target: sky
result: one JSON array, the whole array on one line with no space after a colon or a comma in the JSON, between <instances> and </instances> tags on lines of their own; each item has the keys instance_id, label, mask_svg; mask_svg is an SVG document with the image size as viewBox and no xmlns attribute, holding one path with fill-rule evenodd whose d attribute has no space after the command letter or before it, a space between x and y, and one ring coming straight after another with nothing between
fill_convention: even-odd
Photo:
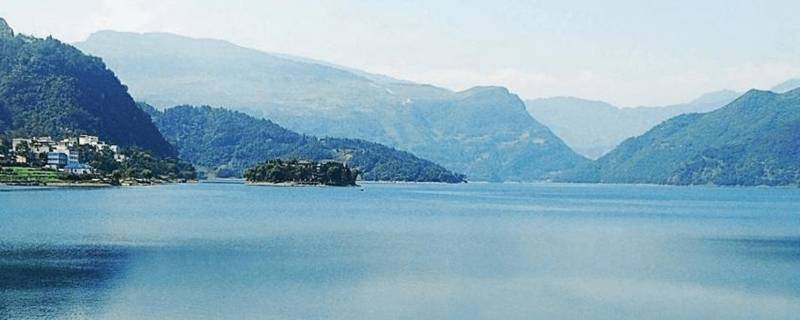
<instances>
[{"instance_id":1,"label":"sky","mask_svg":"<svg viewBox=\"0 0 800 320\"><path fill-rule=\"evenodd\" d=\"M461 90L480 85L502 85L524 98L572 96L605 101L621 106L664 105L685 102L707 92L724 89L769 88L787 79L800 77L800 24L797 19L800 1L790 0L739 1L735 0L673 1L626 0L584 1L569 0L535 1L404 0L400 1L296 0L218 0L0 0L0 13L17 32L39 36L51 35L66 42L79 42L98 30L142 32L169 32L193 37L223 39L246 47L312 58L404 79Z\"/></svg>"}]
</instances>

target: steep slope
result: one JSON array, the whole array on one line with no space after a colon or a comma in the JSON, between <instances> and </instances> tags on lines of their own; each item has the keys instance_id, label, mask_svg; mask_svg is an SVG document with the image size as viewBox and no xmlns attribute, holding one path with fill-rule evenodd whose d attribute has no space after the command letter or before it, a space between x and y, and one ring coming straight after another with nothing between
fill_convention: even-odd
<instances>
[{"instance_id":1,"label":"steep slope","mask_svg":"<svg viewBox=\"0 0 800 320\"><path fill-rule=\"evenodd\" d=\"M709 113L681 115L665 122L639 137L627 140L612 152L593 163L564 176L564 180L575 181L676 184L759 185L783 185L800 183L800 89L781 94L752 90L725 107Z\"/></svg>"},{"instance_id":2,"label":"steep slope","mask_svg":"<svg viewBox=\"0 0 800 320\"><path fill-rule=\"evenodd\" d=\"M418 158L407 152L400 151L378 144L360 140L328 138L323 139L302 135L283 128L269 120L257 119L242 113L219 108L182 106L175 107L160 111L146 105L140 104L143 109L151 113L154 121L165 136L177 146L181 158L194 164L212 168L223 176L232 175L239 176L247 168L256 163L275 158L295 158L317 160L333 159L345 162L358 168L365 180L433 182L444 182L455 183L464 181L464 177L453 173L429 161Z\"/></svg>"},{"instance_id":3,"label":"steep slope","mask_svg":"<svg viewBox=\"0 0 800 320\"><path fill-rule=\"evenodd\" d=\"M4 21L0 18L0 132L10 136L22 136L41 135L61 136L82 133L95 134L110 142L123 146L139 146L161 155L173 155L174 151L151 122L150 117L139 109L115 75L97 58L85 55L75 48L52 38L42 39L14 34Z\"/></svg>"},{"instance_id":4,"label":"steep slope","mask_svg":"<svg viewBox=\"0 0 800 320\"><path fill-rule=\"evenodd\" d=\"M707 94L688 103L661 107L620 108L601 101L594 101L569 97L559 97L527 100L526 105L532 116L550 128L570 146L579 153L591 158L597 158L611 150L627 138L638 136L665 120L678 115L686 113L708 112L728 104L737 97L738 93L731 91L719 91Z\"/></svg>"},{"instance_id":5,"label":"steep slope","mask_svg":"<svg viewBox=\"0 0 800 320\"><path fill-rule=\"evenodd\" d=\"M457 171L468 172L483 180L497 181L506 180L527 181L545 178L566 169L574 167L588 161L574 152L548 129L529 116L526 112L524 104L517 96L509 93L505 88L493 87L479 87L458 93L454 99L448 100L421 101L413 107L414 113L423 122L417 126L434 128L428 135L424 143L407 143L406 148L414 153L426 156L434 161L451 164Z\"/></svg>"},{"instance_id":6,"label":"steep slope","mask_svg":"<svg viewBox=\"0 0 800 320\"><path fill-rule=\"evenodd\" d=\"M398 148L437 162L454 171L466 173L471 180L539 180L586 161L567 147L562 141L529 115L518 97L501 88L480 88L459 92L389 78L296 57L266 53L244 48L219 40L195 39L162 33L138 34L105 31L93 34L87 41L75 45L102 58L117 70L136 96L161 108L179 104L219 105L273 120L292 130L318 136L333 136L365 139Z\"/></svg>"}]
</instances>

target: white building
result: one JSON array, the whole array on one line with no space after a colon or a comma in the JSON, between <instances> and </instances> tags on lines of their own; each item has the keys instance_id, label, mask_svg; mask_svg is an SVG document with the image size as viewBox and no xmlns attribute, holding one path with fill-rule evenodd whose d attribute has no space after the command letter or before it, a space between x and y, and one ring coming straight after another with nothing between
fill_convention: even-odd
<instances>
[{"instance_id":1,"label":"white building","mask_svg":"<svg viewBox=\"0 0 800 320\"><path fill-rule=\"evenodd\" d=\"M12 138L12 148L15 152L18 151L18 147L24 143L27 144L29 149L31 153L36 154L45 153L50 152L52 147L55 143L51 137L33 137L32 139L22 138Z\"/></svg>"},{"instance_id":2,"label":"white building","mask_svg":"<svg viewBox=\"0 0 800 320\"><path fill-rule=\"evenodd\" d=\"M71 146L70 144L60 142L53 147L53 151L55 151L67 153L69 150Z\"/></svg>"},{"instance_id":3,"label":"white building","mask_svg":"<svg viewBox=\"0 0 800 320\"><path fill-rule=\"evenodd\" d=\"M47 136L45 137L34 137L33 140L35 144L47 145L51 145L54 144L54 139L53 141L52 137Z\"/></svg>"},{"instance_id":4,"label":"white building","mask_svg":"<svg viewBox=\"0 0 800 320\"><path fill-rule=\"evenodd\" d=\"M68 164L64 169L65 172L72 174L81 175L86 174L90 174L93 172L93 168L90 166L84 164L80 164L78 163L76 164Z\"/></svg>"},{"instance_id":5,"label":"white building","mask_svg":"<svg viewBox=\"0 0 800 320\"><path fill-rule=\"evenodd\" d=\"M84 135L80 135L78 139L78 145L90 145L94 147L98 150L109 150L116 153L119 149L117 145L107 144L103 141L99 140L98 136Z\"/></svg>"},{"instance_id":6,"label":"white building","mask_svg":"<svg viewBox=\"0 0 800 320\"><path fill-rule=\"evenodd\" d=\"M33 154L36 154L47 153L51 151L51 146L53 145L47 144L34 144L30 149Z\"/></svg>"},{"instance_id":7,"label":"white building","mask_svg":"<svg viewBox=\"0 0 800 320\"><path fill-rule=\"evenodd\" d=\"M90 145L95 146L101 142L97 136L85 135L80 135L78 139L79 146L80 145Z\"/></svg>"}]
</instances>

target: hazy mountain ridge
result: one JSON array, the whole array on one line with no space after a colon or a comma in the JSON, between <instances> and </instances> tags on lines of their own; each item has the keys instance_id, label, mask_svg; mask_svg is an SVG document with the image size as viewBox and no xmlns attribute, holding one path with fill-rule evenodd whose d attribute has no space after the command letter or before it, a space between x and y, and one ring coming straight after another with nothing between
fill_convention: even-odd
<instances>
[{"instance_id":1,"label":"hazy mountain ridge","mask_svg":"<svg viewBox=\"0 0 800 320\"><path fill-rule=\"evenodd\" d=\"M303 62L287 57L244 48L219 40L194 39L168 34L136 34L105 31L94 34L86 41L76 45L90 53L100 56L117 71L138 98L161 107L184 104L225 106L270 119L292 130L319 136L337 136L363 139L386 144L434 161L454 171L466 173L471 180L540 180L587 161L570 149L555 135L529 115L521 99L502 88L480 88L459 92L387 78L376 78L364 73L356 73L322 64Z\"/></svg>"},{"instance_id":2,"label":"hazy mountain ridge","mask_svg":"<svg viewBox=\"0 0 800 320\"><path fill-rule=\"evenodd\" d=\"M770 91L776 92L777 93L785 93L789 91L791 91L795 89L800 88L800 79L796 78L794 79L790 79L779 84L771 88Z\"/></svg>"},{"instance_id":3,"label":"hazy mountain ridge","mask_svg":"<svg viewBox=\"0 0 800 320\"><path fill-rule=\"evenodd\" d=\"M99 58L85 55L77 49L52 38L41 39L22 35L15 35L10 27L0 17L0 132L12 137L21 136L48 136L60 137L85 133L96 135L107 141L124 147L137 146L150 150L159 155L174 155L175 151L166 141L151 122L149 116L138 108L124 86Z\"/></svg>"},{"instance_id":4,"label":"hazy mountain ridge","mask_svg":"<svg viewBox=\"0 0 800 320\"><path fill-rule=\"evenodd\" d=\"M205 39L193 39L166 33L150 33L142 34L107 31L93 33L85 42L75 44L84 51L99 55L130 83L132 94L159 107L166 107L183 103L192 104L230 105L238 108L263 109L265 103L286 112L295 111L299 114L312 110L362 104L364 98L375 99L381 102L400 101L383 87L364 84L375 84L368 79L348 71L316 63L302 62L284 55L271 54L239 46L223 40ZM302 109L288 107L302 102ZM193 94L198 88L204 88L203 94Z\"/></svg>"},{"instance_id":5,"label":"hazy mountain ridge","mask_svg":"<svg viewBox=\"0 0 800 320\"><path fill-rule=\"evenodd\" d=\"M604 102L571 97L557 97L526 100L527 109L532 116L550 128L571 147L579 153L590 158L597 158L612 150L626 139L640 135L667 119L683 114L709 112L726 105L739 97L740 93L728 89L708 93L686 103L666 106L643 106L632 108L619 107ZM800 79L790 79L771 88L771 92L784 93L800 87Z\"/></svg>"},{"instance_id":6,"label":"hazy mountain ridge","mask_svg":"<svg viewBox=\"0 0 800 320\"><path fill-rule=\"evenodd\" d=\"M379 144L361 140L332 138L320 139L290 131L268 120L258 119L245 114L220 108L183 106L174 107L159 111L145 104L139 105L150 114L159 129L177 148L181 158L194 164L210 168L221 176L240 176L245 169L257 163L277 158L288 159L335 160L347 163L359 169L364 180L428 182L442 182L455 183L464 181L464 177L449 171L434 163L417 157L407 152L399 151Z\"/></svg>"},{"instance_id":7,"label":"hazy mountain ridge","mask_svg":"<svg viewBox=\"0 0 800 320\"><path fill-rule=\"evenodd\" d=\"M532 116L550 128L569 145L579 153L591 158L597 158L612 150L627 138L638 136L662 122L679 114L706 112L719 108L733 101L739 94L733 91L725 90L707 94L687 103L660 107L648 107L622 108L600 101L595 101L571 97L561 97L534 99L526 101L527 108Z\"/></svg>"},{"instance_id":8,"label":"hazy mountain ridge","mask_svg":"<svg viewBox=\"0 0 800 320\"><path fill-rule=\"evenodd\" d=\"M721 109L702 114L686 114L668 120L639 137L628 139L612 152L593 162L563 176L565 181L631 183L745 185L779 185L800 184L800 88L782 94L766 91L752 90Z\"/></svg>"}]
</instances>

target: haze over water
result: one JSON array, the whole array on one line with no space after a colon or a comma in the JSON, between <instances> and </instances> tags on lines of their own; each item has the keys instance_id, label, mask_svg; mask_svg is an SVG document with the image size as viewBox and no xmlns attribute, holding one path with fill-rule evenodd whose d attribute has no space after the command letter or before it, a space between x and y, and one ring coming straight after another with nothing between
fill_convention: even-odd
<instances>
[{"instance_id":1,"label":"haze over water","mask_svg":"<svg viewBox=\"0 0 800 320\"><path fill-rule=\"evenodd\" d=\"M397 185L368 184L360 188L275 188L203 183L136 188L0 190L0 318L56 319L533 319L791 319L800 312L800 188L725 188L537 184Z\"/></svg>"}]
</instances>

